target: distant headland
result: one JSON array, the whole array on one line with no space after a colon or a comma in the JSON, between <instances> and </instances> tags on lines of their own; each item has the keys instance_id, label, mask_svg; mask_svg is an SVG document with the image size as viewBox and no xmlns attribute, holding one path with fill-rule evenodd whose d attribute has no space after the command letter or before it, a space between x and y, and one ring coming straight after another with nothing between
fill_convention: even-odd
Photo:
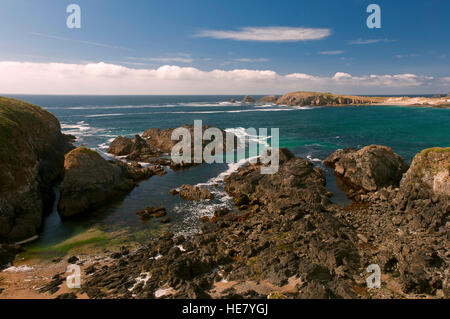
<instances>
[{"instance_id":1,"label":"distant headland","mask_svg":"<svg viewBox=\"0 0 450 319\"><path fill-rule=\"evenodd\" d=\"M273 103L278 105L299 106L334 106L357 105L392 105L429 107L450 108L450 95L438 95L431 97L410 97L406 96L400 97L367 96L343 95L328 93L304 91L297 91L285 94L280 97L273 95L266 96L256 101L256 103ZM251 96L247 96L241 101L244 103L252 103L256 100Z\"/></svg>"}]
</instances>

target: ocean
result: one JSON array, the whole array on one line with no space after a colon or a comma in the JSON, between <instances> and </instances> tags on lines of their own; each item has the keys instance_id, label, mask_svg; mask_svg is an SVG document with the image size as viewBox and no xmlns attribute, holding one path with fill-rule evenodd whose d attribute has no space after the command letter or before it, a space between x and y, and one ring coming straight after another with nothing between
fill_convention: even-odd
<instances>
[{"instance_id":1,"label":"ocean","mask_svg":"<svg viewBox=\"0 0 450 319\"><path fill-rule=\"evenodd\" d=\"M333 200L340 204L347 204L348 200L338 186L331 171L323 167L323 159L337 149L349 147L361 148L366 145L377 144L389 146L409 162L422 149L437 146L450 147L450 110L446 109L394 106L304 107L295 107L232 103L228 101L233 98L240 101L244 96L221 96L217 95L187 96L70 96L10 95L12 97L39 105L54 114L60 121L63 132L77 136L77 145L84 145L96 150L105 157L110 156L104 152L113 139L119 135L132 136L152 127L162 128L176 127L186 124L193 124L194 120L202 120L204 124L229 130L240 136L246 135L246 128L280 128L280 147L288 147L295 155L307 158L325 170L329 189L335 194ZM38 241L33 243L34 247L52 245L62 242L92 227L97 227L107 232L126 233L133 241L145 240L163 231L170 230L187 236L198 230L198 219L203 216L211 216L216 208L232 206L231 200L223 190L223 177L240 166L242 163L205 164L182 171L170 171L164 176L155 176L141 183L124 199L113 203L109 208L62 222L55 209L46 219ZM210 188L216 198L210 202L190 202L169 194L169 190L184 184L200 185ZM172 221L169 225L162 225L156 220L144 223L137 218L135 212L148 206L165 206Z\"/></svg>"}]
</instances>

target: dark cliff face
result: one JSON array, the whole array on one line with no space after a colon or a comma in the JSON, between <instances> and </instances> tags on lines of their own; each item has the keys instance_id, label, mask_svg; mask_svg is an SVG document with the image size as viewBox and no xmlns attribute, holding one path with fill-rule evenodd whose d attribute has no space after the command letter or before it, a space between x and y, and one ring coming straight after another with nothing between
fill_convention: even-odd
<instances>
[{"instance_id":1,"label":"dark cliff face","mask_svg":"<svg viewBox=\"0 0 450 319\"><path fill-rule=\"evenodd\" d=\"M0 241L18 241L35 235L42 222L43 215L51 209L54 199L54 186L62 177L64 165L64 154L73 147L69 142L67 137L61 133L60 123L52 114L37 106L18 100L0 97Z\"/></svg>"}]
</instances>

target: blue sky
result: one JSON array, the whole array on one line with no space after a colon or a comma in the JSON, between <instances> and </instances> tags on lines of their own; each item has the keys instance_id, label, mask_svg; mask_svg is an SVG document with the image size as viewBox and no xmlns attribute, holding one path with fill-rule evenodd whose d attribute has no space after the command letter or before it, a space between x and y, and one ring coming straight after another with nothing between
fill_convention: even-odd
<instances>
[{"instance_id":1,"label":"blue sky","mask_svg":"<svg viewBox=\"0 0 450 319\"><path fill-rule=\"evenodd\" d=\"M107 0L50 0L44 1L2 0L0 7L0 61L31 62L41 65L55 62L80 65L102 63L134 69L156 70L165 65L182 68L191 67L201 72L243 70L270 70L281 76L292 74L305 74L324 79L332 79L338 72L351 75L355 81L338 84L323 80L317 83L318 88L351 93L421 93L450 91L450 22L448 18L450 11L450 1L440 0L416 1L347 0L337 1L273 1L233 0L159 1L137 0L129 1ZM266 31L283 32L295 32L302 28L311 29L318 38L294 41L278 41L270 36L265 40L254 41L245 39L247 27L258 33ZM401 84L383 81L378 85L355 87L356 83L370 79L370 75L397 75L410 74L420 77L420 82ZM82 29L68 29L66 25L66 6L73 2L81 6ZM369 29L366 25L366 7L373 2L381 6L381 29ZM271 84L259 84L245 88L253 92L270 91ZM0 92L16 91L13 86L0 83ZM54 93L77 92L83 89L65 89L62 85ZM186 93L190 88L184 84L172 93ZM221 93L220 88L210 87L206 93ZM269 93L278 93L283 87L277 87ZM98 89L99 93L109 91L104 87ZM48 87L38 90L51 93ZM147 93L144 86L139 92ZM167 93L165 86L160 92ZM193 92L202 93L195 87ZM16 79L17 86L22 79ZM304 82L298 84L301 90ZM219 38L219 34L229 38ZM239 40L230 38L240 36ZM157 93L154 89L147 92Z\"/></svg>"}]
</instances>

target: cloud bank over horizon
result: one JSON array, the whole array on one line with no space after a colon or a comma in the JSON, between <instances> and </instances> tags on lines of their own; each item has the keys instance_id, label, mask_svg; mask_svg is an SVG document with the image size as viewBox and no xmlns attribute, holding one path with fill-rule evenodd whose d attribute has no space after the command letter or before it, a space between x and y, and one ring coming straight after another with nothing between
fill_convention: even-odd
<instances>
[{"instance_id":1,"label":"cloud bank over horizon","mask_svg":"<svg viewBox=\"0 0 450 319\"><path fill-rule=\"evenodd\" d=\"M283 75L271 70L259 70L243 69L203 71L193 67L184 67L173 65L166 65L152 69L140 69L130 68L120 65L101 62L81 64L57 63L46 63L7 61L0 61L0 93L5 94L128 94L278 94L301 90L330 92L344 94L419 94L443 92L447 92L450 84L450 77L437 78L430 76L409 73L401 74L371 74L355 76L346 72L339 72L326 76L320 76L303 73L292 73Z\"/></svg>"}]
</instances>

